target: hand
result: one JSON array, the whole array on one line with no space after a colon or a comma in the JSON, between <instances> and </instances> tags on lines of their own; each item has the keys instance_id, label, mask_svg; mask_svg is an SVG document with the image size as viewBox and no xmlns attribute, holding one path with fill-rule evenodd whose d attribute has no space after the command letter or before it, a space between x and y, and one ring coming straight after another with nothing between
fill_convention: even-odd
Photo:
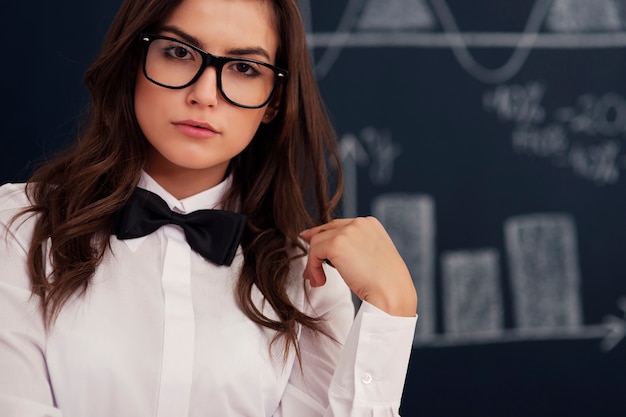
<instances>
[{"instance_id":1,"label":"hand","mask_svg":"<svg viewBox=\"0 0 626 417\"><path fill-rule=\"evenodd\" d=\"M346 283L357 296L391 315L412 317L416 315L417 303L417 295L408 269L381 223L373 217L359 217L351 219L340 219L303 231L300 236L310 244L307 262L304 272L304 278L309 279L312 287L317 287L325 284L326 278L322 265L325 261L336 268Z\"/></svg>"}]
</instances>

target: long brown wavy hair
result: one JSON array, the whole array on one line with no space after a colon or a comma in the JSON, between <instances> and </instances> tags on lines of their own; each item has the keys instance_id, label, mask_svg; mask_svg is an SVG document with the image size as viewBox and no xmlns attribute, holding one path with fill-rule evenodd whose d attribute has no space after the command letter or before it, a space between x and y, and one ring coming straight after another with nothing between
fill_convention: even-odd
<instances>
[{"instance_id":1,"label":"long brown wavy hair","mask_svg":"<svg viewBox=\"0 0 626 417\"><path fill-rule=\"evenodd\" d=\"M38 214L28 256L28 267L32 282L32 292L41 298L41 309L46 326L50 327L66 301L72 296L84 294L99 263L109 248L113 214L127 201L145 167L148 144L136 121L133 103L136 76L140 63L139 33L159 26L183 0L125 0L110 28L99 55L86 73L85 81L91 95L89 115L73 145L37 169L26 185L32 205L26 212ZM276 331L274 341L285 338L285 355L291 345L298 353L297 330L299 324L324 333L323 323L320 318L307 316L293 305L286 293L291 260L306 253L306 248L299 242L298 233L306 227L329 221L341 193L341 173L334 133L323 105L311 67L304 29L295 0L258 0L272 3L279 40L276 65L288 69L289 75L283 86L279 112L271 123L261 125L250 145L231 161L229 170L234 180L224 203L226 209L234 209L239 203L241 212L249 217L242 241L244 263L235 292L241 308L253 322ZM255 284L278 315L279 321L268 318L252 303L251 292ZM51 237L52 273L46 277L43 247ZM334 168L333 186L329 185L329 168Z\"/></svg>"}]
</instances>

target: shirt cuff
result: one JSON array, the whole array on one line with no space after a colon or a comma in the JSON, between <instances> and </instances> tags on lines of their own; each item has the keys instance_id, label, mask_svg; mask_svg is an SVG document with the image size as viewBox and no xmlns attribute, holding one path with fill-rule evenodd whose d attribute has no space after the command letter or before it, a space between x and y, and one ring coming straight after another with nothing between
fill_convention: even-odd
<instances>
[{"instance_id":1,"label":"shirt cuff","mask_svg":"<svg viewBox=\"0 0 626 417\"><path fill-rule=\"evenodd\" d=\"M399 405L403 390L411 352L417 316L411 317L401 317L393 316L364 301L361 305L343 349L342 356L333 381L335 388L347 393L351 391L354 393L354 405L375 404Z\"/></svg>"}]
</instances>

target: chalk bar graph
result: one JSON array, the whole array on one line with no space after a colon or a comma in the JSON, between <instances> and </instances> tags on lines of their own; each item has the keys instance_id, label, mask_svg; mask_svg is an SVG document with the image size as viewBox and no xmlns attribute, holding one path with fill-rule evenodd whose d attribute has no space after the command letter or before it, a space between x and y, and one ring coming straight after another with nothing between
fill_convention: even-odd
<instances>
[{"instance_id":1,"label":"chalk bar graph","mask_svg":"<svg viewBox=\"0 0 626 417\"><path fill-rule=\"evenodd\" d=\"M503 224L505 255L493 248L447 250L439 255L436 251L436 215L434 198L426 194L388 193L373 198L372 213L383 223L411 272L419 297L419 322L414 341L414 347L440 347L547 340L601 339L600 349L606 352L614 348L626 335L626 320L615 316L607 316L604 323L585 325L583 318L581 283L578 255L576 225L571 215L562 213L535 213L509 217ZM504 275L509 281L511 309L513 313L513 326L505 326L505 297L502 281ZM438 259L441 264L441 298L437 297L435 265ZM437 330L437 311L442 311L443 329ZM508 269L502 272L502 256L506 256ZM438 310L435 303L440 298L443 307Z\"/></svg>"}]
</instances>

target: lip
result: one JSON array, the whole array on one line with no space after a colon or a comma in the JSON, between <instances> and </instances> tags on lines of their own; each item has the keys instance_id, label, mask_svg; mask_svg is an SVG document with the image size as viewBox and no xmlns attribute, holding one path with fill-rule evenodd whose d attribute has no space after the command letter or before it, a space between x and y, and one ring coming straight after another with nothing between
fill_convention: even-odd
<instances>
[{"instance_id":1,"label":"lip","mask_svg":"<svg viewBox=\"0 0 626 417\"><path fill-rule=\"evenodd\" d=\"M221 133L213 127L207 123L194 120L180 120L172 123L176 129L187 136L194 138L201 139L206 139L211 138Z\"/></svg>"}]
</instances>

